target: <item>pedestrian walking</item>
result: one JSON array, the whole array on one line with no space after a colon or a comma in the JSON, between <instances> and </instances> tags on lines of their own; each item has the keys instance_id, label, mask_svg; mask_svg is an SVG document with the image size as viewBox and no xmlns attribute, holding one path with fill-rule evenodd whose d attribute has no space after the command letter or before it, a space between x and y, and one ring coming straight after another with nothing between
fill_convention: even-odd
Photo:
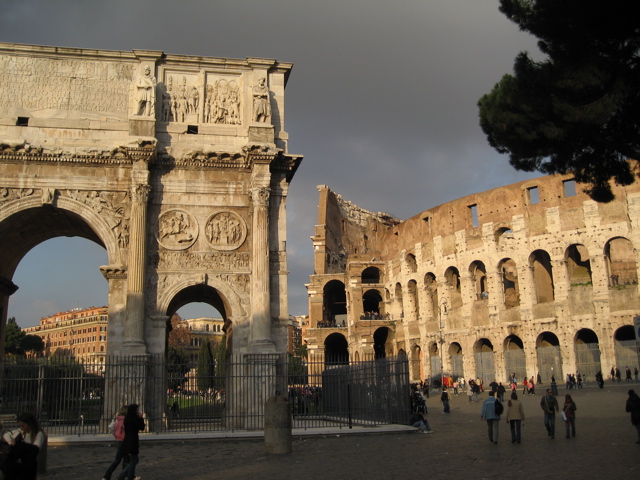
<instances>
[{"instance_id":1,"label":"pedestrian walking","mask_svg":"<svg viewBox=\"0 0 640 480\"><path fill-rule=\"evenodd\" d=\"M495 397L495 392L489 390L488 394L489 396L483 403L480 418L487 422L489 440L495 444L498 444L499 426L500 417L502 406ZM500 407L496 407L499 403Z\"/></svg>"},{"instance_id":2,"label":"pedestrian walking","mask_svg":"<svg viewBox=\"0 0 640 480\"><path fill-rule=\"evenodd\" d=\"M113 473L120 463L123 462L123 470L129 462L128 458L123 453L123 445L125 436L124 421L128 408L126 405L119 409L119 410L116 414L115 420L113 423L112 432L116 442L116 453L114 461L110 465L103 476L101 480L110 480Z\"/></svg>"},{"instance_id":3,"label":"pedestrian walking","mask_svg":"<svg viewBox=\"0 0 640 480\"><path fill-rule=\"evenodd\" d=\"M546 390L546 395L542 397L540 405L544 412L544 423L548 433L548 435L551 439L555 439L555 415L559 410L558 402L552 393L552 391L550 388Z\"/></svg>"},{"instance_id":4,"label":"pedestrian walking","mask_svg":"<svg viewBox=\"0 0 640 480\"><path fill-rule=\"evenodd\" d=\"M638 436L637 444L640 444L640 398L633 389L628 391L628 398L626 402L626 412L630 413L631 417L631 421L632 425L636 428Z\"/></svg>"},{"instance_id":5,"label":"pedestrian walking","mask_svg":"<svg viewBox=\"0 0 640 480\"><path fill-rule=\"evenodd\" d=\"M138 463L139 447L139 431L144 430L145 424L137 404L132 404L128 406L127 413L124 419L124 425L125 435L123 443L123 454L129 455L129 463L126 468L122 470L118 477L118 480L134 480L136 467Z\"/></svg>"},{"instance_id":6,"label":"pedestrian walking","mask_svg":"<svg viewBox=\"0 0 640 480\"><path fill-rule=\"evenodd\" d=\"M443 404L443 413L450 413L450 410L449 395L447 390L444 386L443 389L441 396L441 400Z\"/></svg>"},{"instance_id":7,"label":"pedestrian walking","mask_svg":"<svg viewBox=\"0 0 640 480\"><path fill-rule=\"evenodd\" d=\"M500 402L504 402L504 396L506 392L506 390L502 382L500 382L497 389L497 397Z\"/></svg>"},{"instance_id":8,"label":"pedestrian walking","mask_svg":"<svg viewBox=\"0 0 640 480\"><path fill-rule=\"evenodd\" d=\"M565 397L565 401L563 406L562 415L563 419L565 423L566 437L567 438L575 437L575 413L577 409L575 402L572 399L571 395L567 394Z\"/></svg>"},{"instance_id":9,"label":"pedestrian walking","mask_svg":"<svg viewBox=\"0 0 640 480\"><path fill-rule=\"evenodd\" d=\"M604 381L603 375L601 371L598 371L595 375L595 377L597 384L600 389L603 389Z\"/></svg>"},{"instance_id":10,"label":"pedestrian walking","mask_svg":"<svg viewBox=\"0 0 640 480\"><path fill-rule=\"evenodd\" d=\"M518 399L517 393L513 392L510 399L507 404L506 420L510 427L512 443L521 443L521 428L525 419L524 409L522 404Z\"/></svg>"}]
</instances>

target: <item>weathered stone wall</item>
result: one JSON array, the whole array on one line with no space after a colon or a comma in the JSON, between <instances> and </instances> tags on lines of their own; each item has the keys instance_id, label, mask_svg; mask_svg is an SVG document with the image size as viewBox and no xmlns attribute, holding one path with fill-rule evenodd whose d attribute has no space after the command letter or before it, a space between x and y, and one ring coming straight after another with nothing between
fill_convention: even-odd
<instances>
[{"instance_id":1,"label":"weathered stone wall","mask_svg":"<svg viewBox=\"0 0 640 480\"><path fill-rule=\"evenodd\" d=\"M412 362L412 379L440 376L440 352L444 352L444 374L471 376L493 376L503 382L515 367L520 377L543 373L543 381L549 381L551 371L560 382L564 374L579 371L592 376L597 368L607 372L621 361L638 364L619 343L628 340L633 317L640 312L638 297L640 182L627 187L614 187L616 201L603 205L590 200L568 176L547 176L464 197L422 212L396 225L371 224L357 231L357 236L345 239L346 226L340 239L343 246L367 237L369 257L346 251L343 281L348 305L348 325L340 330L349 344L349 354L371 352L376 349L372 331L386 327L395 344L394 351L417 352L418 362ZM382 300L375 310L387 321L362 319L363 296L372 288L379 291ZM324 350L326 337L322 328L307 330L311 350ZM333 223L359 224L335 208L319 213L319 222L331 216ZM366 284L357 275L370 265L380 269L381 284ZM548 336L559 352L559 360L546 360L537 350ZM312 304L326 282L323 275L312 275L309 290ZM582 357L584 348L595 348L601 359ZM314 237L315 254L322 249L323 239ZM326 187L320 187L320 197L336 195ZM462 365L452 356L454 351L462 355ZM310 324L314 326L314 311L310 309ZM494 362L491 368L476 362Z\"/></svg>"}]
</instances>

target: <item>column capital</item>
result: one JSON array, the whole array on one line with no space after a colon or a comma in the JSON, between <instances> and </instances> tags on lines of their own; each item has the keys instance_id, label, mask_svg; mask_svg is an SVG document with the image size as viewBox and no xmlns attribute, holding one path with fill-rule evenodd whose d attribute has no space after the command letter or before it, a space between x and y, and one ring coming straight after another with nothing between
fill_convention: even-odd
<instances>
[{"instance_id":1,"label":"column capital","mask_svg":"<svg viewBox=\"0 0 640 480\"><path fill-rule=\"evenodd\" d=\"M268 205L269 199L271 192L271 187L261 186L263 187L252 187L250 190L250 196L253 203L257 206L262 206L266 207Z\"/></svg>"}]
</instances>

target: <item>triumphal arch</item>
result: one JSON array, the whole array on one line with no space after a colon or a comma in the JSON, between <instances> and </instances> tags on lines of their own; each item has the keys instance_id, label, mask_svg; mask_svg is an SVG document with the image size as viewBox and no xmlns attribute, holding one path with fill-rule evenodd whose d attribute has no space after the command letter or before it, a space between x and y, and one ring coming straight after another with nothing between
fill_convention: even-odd
<instances>
[{"instance_id":1,"label":"triumphal arch","mask_svg":"<svg viewBox=\"0 0 640 480\"><path fill-rule=\"evenodd\" d=\"M58 236L80 236L105 247L109 263L101 268L109 289L109 355L143 357L165 353L167 321L181 306L195 301L209 303L224 316L229 351L249 357L286 351L287 295L286 236L286 202L289 184L302 158L288 153L288 136L284 128L284 90L293 65L263 58L232 59L168 54L152 50L106 51L0 43L0 340L4 334L10 295L20 287L11 281L19 262L35 245Z\"/></svg>"}]
</instances>

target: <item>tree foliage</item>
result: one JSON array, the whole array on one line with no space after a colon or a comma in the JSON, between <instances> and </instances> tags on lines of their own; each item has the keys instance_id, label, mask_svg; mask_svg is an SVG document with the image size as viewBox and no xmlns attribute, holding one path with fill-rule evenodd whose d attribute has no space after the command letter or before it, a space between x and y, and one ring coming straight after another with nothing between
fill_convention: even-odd
<instances>
[{"instance_id":1,"label":"tree foliage","mask_svg":"<svg viewBox=\"0 0 640 480\"><path fill-rule=\"evenodd\" d=\"M23 352L31 352L35 354L39 354L44 351L45 346L44 342L40 336L36 335L29 335L24 336L21 341L20 345Z\"/></svg>"},{"instance_id":2,"label":"tree foliage","mask_svg":"<svg viewBox=\"0 0 640 480\"><path fill-rule=\"evenodd\" d=\"M198 354L198 361L196 369L197 386L200 391L205 391L210 388L214 388L215 382L215 369L214 358L211 349L211 345L207 337L205 338L200 347Z\"/></svg>"},{"instance_id":3,"label":"tree foliage","mask_svg":"<svg viewBox=\"0 0 640 480\"><path fill-rule=\"evenodd\" d=\"M14 316L7 319L4 351L5 354L20 355L24 353L21 344L25 334L17 324Z\"/></svg>"},{"instance_id":4,"label":"tree foliage","mask_svg":"<svg viewBox=\"0 0 640 480\"><path fill-rule=\"evenodd\" d=\"M178 349L184 348L190 345L191 339L191 334L187 322L182 319L178 314L174 314L171 319L168 341L169 346Z\"/></svg>"},{"instance_id":5,"label":"tree foliage","mask_svg":"<svg viewBox=\"0 0 640 480\"><path fill-rule=\"evenodd\" d=\"M500 0L500 11L523 30L537 37L540 50L547 58L536 62L525 52L520 53L515 61L513 74L504 75L491 91L479 100L480 124L490 143L499 153L510 154L510 164L520 170L546 173L572 173L576 181L586 184L586 192L595 200L605 202L614 199L610 184L611 178L621 186L633 183L637 169L637 161L640 157L640 2L617 0L606 2L599 0Z\"/></svg>"},{"instance_id":6,"label":"tree foliage","mask_svg":"<svg viewBox=\"0 0 640 480\"><path fill-rule=\"evenodd\" d=\"M188 353L182 348L169 347L167 354L167 363L168 387L173 390L178 390L183 386L186 381L185 375L189 372L191 365Z\"/></svg>"}]
</instances>

